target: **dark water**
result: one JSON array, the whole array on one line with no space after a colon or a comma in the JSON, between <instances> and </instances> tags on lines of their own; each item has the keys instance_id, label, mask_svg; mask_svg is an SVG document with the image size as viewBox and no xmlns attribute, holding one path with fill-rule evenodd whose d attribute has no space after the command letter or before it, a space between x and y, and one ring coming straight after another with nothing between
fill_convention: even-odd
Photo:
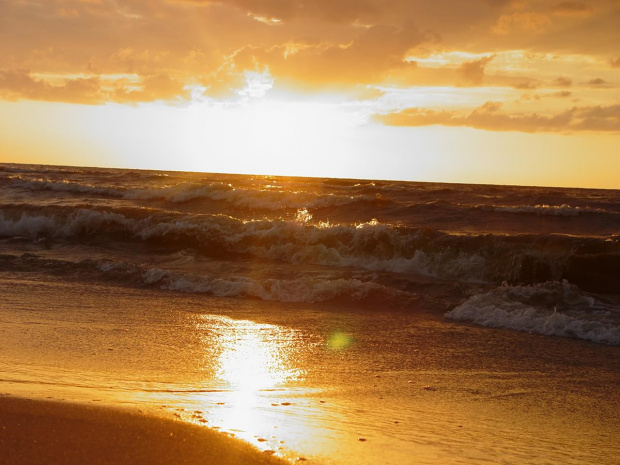
<instances>
[{"instance_id":1,"label":"dark water","mask_svg":"<svg viewBox=\"0 0 620 465\"><path fill-rule=\"evenodd\" d=\"M620 190L572 189L276 177L0 164L0 269L6 271L30 271L81 280L110 283L124 286L265 301L325 303L353 302L371 311L375 308L414 312L424 301L424 307L454 320L471 321L481 325L578 338L605 344L620 345Z\"/></svg>"}]
</instances>

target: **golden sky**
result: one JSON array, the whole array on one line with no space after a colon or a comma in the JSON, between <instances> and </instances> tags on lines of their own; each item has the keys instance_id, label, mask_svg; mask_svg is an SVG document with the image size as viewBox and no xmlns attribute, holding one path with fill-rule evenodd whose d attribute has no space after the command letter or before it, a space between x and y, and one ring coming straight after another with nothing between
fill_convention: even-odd
<instances>
[{"instance_id":1,"label":"golden sky","mask_svg":"<svg viewBox=\"0 0 620 465\"><path fill-rule=\"evenodd\" d=\"M191 170L507 184L532 184L620 188L620 0L308 0L0 0L0 161Z\"/></svg>"}]
</instances>

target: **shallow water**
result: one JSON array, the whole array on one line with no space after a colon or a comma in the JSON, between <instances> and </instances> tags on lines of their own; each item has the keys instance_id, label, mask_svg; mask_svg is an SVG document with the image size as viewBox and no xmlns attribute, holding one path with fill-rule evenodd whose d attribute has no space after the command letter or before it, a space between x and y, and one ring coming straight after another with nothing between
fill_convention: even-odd
<instances>
[{"instance_id":1,"label":"shallow water","mask_svg":"<svg viewBox=\"0 0 620 465\"><path fill-rule=\"evenodd\" d=\"M620 450L614 435L620 428L617 391L620 386L619 348L577 340L482 328L450 322L422 308L410 313L347 305L319 306L216 298L55 279L40 273L3 273L1 277L0 330L0 392L31 396L134 407L219 429L292 460L301 457L320 463L368 464L513 463L614 463Z\"/></svg>"}]
</instances>

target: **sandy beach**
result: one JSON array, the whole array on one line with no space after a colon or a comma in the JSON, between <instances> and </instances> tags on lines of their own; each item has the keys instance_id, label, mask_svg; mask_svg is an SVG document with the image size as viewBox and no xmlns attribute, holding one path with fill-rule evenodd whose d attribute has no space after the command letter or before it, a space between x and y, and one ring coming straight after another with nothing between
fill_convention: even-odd
<instances>
[{"instance_id":1,"label":"sandy beach","mask_svg":"<svg viewBox=\"0 0 620 465\"><path fill-rule=\"evenodd\" d=\"M204 428L177 421L145 415L137 412L60 402L40 401L10 397L0 397L0 458L2 463L16 465L51 464L135 464L279 464L284 462L242 442Z\"/></svg>"}]
</instances>

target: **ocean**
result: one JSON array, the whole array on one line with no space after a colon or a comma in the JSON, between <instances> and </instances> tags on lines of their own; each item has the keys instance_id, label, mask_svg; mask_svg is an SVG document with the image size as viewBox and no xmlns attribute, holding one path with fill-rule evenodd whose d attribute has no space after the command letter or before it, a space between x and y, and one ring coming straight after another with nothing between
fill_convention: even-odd
<instances>
[{"instance_id":1,"label":"ocean","mask_svg":"<svg viewBox=\"0 0 620 465\"><path fill-rule=\"evenodd\" d=\"M313 463L442 463L614 463L618 456L620 361L620 190L579 189L308 178L1 164L0 177L0 393L137 407L227 432L281 457Z\"/></svg>"}]
</instances>

